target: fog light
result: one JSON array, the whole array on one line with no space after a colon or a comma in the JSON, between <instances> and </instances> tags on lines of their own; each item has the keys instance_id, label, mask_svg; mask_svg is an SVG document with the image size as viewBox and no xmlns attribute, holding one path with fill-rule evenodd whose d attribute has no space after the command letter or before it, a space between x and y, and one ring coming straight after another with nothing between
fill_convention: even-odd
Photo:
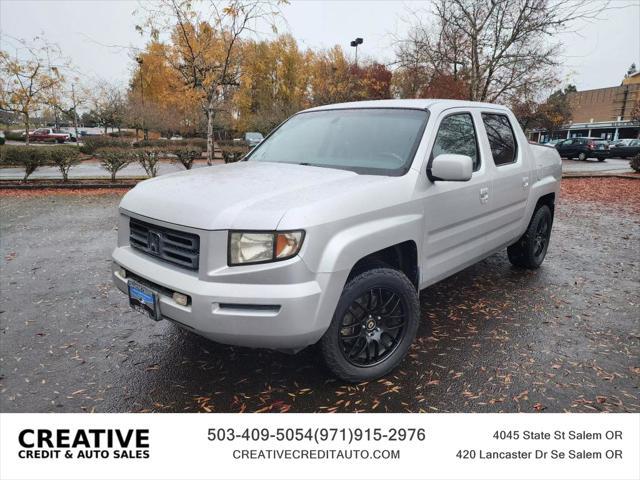
<instances>
[{"instance_id":1,"label":"fog light","mask_svg":"<svg viewBox=\"0 0 640 480\"><path fill-rule=\"evenodd\" d=\"M173 299L176 304L183 306L187 306L188 300L188 296L181 293L175 292L173 294Z\"/></svg>"},{"instance_id":2,"label":"fog light","mask_svg":"<svg viewBox=\"0 0 640 480\"><path fill-rule=\"evenodd\" d=\"M127 274L125 269L121 267L119 267L116 269L116 273L119 277L123 278L126 278Z\"/></svg>"}]
</instances>

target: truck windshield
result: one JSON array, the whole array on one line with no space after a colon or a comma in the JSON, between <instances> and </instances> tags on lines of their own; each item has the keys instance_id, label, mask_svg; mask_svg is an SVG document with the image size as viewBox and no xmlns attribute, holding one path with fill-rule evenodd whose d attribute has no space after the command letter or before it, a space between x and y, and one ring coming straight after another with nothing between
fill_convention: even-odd
<instances>
[{"instance_id":1,"label":"truck windshield","mask_svg":"<svg viewBox=\"0 0 640 480\"><path fill-rule=\"evenodd\" d=\"M424 110L389 108L361 108L359 109L347 109L325 110L303 113L293 116L267 138L247 157L247 161L260 161L298 164L350 170L357 173L399 176L407 172L410 166L428 117L428 112Z\"/></svg>"}]
</instances>

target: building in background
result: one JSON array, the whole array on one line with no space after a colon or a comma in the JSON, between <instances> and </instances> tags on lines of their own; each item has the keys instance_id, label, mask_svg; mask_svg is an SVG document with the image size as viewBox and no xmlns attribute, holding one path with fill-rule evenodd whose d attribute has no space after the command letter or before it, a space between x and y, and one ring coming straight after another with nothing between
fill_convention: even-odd
<instances>
[{"instance_id":1,"label":"building in background","mask_svg":"<svg viewBox=\"0 0 640 480\"><path fill-rule=\"evenodd\" d=\"M554 133L553 138L590 137L597 137L605 139L640 138L640 84L640 72L635 71L635 65L632 65L620 86L573 92L568 94L568 99L571 106L572 120ZM549 140L544 129L537 129L530 132L530 138L537 141Z\"/></svg>"}]
</instances>

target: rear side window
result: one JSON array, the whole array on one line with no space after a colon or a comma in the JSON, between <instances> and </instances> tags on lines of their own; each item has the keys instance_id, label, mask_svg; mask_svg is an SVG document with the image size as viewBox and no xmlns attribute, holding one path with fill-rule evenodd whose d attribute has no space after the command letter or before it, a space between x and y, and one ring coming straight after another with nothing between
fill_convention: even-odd
<instances>
[{"instance_id":1,"label":"rear side window","mask_svg":"<svg viewBox=\"0 0 640 480\"><path fill-rule=\"evenodd\" d=\"M495 165L498 166L516 162L517 146L514 133L508 118L504 115L496 114L483 113L482 117L488 137Z\"/></svg>"},{"instance_id":2,"label":"rear side window","mask_svg":"<svg viewBox=\"0 0 640 480\"><path fill-rule=\"evenodd\" d=\"M471 157L473 161L473 171L477 171L480 166L480 158L478 154L477 138L472 118L469 113L461 113L459 114L453 114L444 118L440 124L433 148L432 153L432 157L434 158L441 154L454 154L465 155Z\"/></svg>"}]
</instances>

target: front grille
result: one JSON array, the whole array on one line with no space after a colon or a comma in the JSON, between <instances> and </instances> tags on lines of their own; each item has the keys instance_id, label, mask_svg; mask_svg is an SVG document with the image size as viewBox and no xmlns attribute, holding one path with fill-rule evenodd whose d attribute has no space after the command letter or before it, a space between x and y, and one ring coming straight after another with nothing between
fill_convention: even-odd
<instances>
[{"instance_id":1,"label":"front grille","mask_svg":"<svg viewBox=\"0 0 640 480\"><path fill-rule=\"evenodd\" d=\"M130 220L130 233L129 240L131 246L145 253L169 262L191 270L197 270L199 262L199 236L195 234L179 231L156 225L151 224L132 218Z\"/></svg>"}]
</instances>

